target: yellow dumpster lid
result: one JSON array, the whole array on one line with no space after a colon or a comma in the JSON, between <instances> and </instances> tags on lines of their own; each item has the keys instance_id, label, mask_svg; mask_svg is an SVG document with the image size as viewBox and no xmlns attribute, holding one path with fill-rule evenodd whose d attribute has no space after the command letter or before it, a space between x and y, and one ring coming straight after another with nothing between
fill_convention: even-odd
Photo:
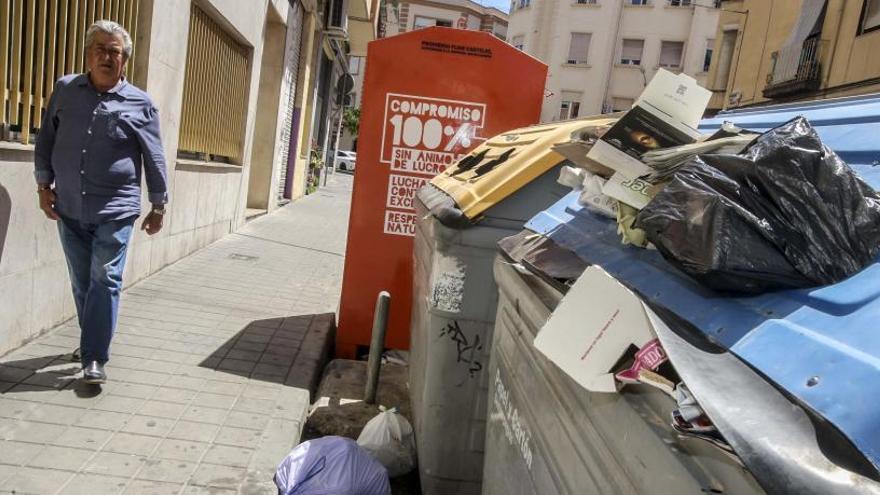
<instances>
[{"instance_id":1,"label":"yellow dumpster lid","mask_svg":"<svg viewBox=\"0 0 880 495\"><path fill-rule=\"evenodd\" d=\"M492 137L456 164L432 179L431 184L449 195L467 219L473 221L488 209L523 187L563 161L565 157L552 149L555 144L568 142L574 132L588 126L608 126L617 120L616 116L603 115L515 129Z\"/></svg>"}]
</instances>

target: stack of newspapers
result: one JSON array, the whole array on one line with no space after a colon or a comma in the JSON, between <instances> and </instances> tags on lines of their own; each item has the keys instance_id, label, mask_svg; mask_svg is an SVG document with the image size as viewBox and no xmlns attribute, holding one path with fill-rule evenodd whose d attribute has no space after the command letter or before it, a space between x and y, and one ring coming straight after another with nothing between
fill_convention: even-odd
<instances>
[{"instance_id":1,"label":"stack of newspapers","mask_svg":"<svg viewBox=\"0 0 880 495\"><path fill-rule=\"evenodd\" d=\"M738 132L730 133L726 131L724 137L717 137L713 136L706 140L674 147L654 150L642 155L641 161L653 171L644 179L654 184L662 183L670 179L675 172L695 156L703 154L737 154L747 147L757 136L758 134Z\"/></svg>"}]
</instances>

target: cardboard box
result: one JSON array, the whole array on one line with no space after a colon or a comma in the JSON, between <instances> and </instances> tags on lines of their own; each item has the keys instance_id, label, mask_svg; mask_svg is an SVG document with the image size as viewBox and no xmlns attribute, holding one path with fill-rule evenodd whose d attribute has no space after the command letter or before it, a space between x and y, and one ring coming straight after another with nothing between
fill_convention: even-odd
<instances>
[{"instance_id":1,"label":"cardboard box","mask_svg":"<svg viewBox=\"0 0 880 495\"><path fill-rule=\"evenodd\" d=\"M683 74L676 75L660 68L631 110L627 113L598 140L587 155L591 159L622 174L627 178L635 179L649 174L653 170L639 160L642 154L653 150L689 144L698 140L702 136L696 129L711 96L711 92L699 86L693 78Z\"/></svg>"}]
</instances>

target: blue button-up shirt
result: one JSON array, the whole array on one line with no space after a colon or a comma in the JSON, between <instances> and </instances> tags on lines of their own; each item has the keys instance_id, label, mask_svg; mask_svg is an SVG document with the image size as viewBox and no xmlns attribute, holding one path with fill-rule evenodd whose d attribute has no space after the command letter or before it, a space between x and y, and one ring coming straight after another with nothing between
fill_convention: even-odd
<instances>
[{"instance_id":1,"label":"blue button-up shirt","mask_svg":"<svg viewBox=\"0 0 880 495\"><path fill-rule=\"evenodd\" d=\"M55 208L61 215L87 223L99 223L140 215L141 176L145 174L150 203L163 205L168 201L165 158L161 142L158 113L147 94L124 80L111 90L103 93L93 87L86 73L63 76L55 85L35 146L35 179L40 184L55 183L56 201Z\"/></svg>"}]
</instances>

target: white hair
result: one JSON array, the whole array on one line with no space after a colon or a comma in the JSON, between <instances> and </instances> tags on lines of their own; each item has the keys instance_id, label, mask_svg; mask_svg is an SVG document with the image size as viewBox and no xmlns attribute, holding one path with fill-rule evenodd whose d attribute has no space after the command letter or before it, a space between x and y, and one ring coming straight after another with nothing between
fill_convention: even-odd
<instances>
[{"instance_id":1,"label":"white hair","mask_svg":"<svg viewBox=\"0 0 880 495\"><path fill-rule=\"evenodd\" d=\"M107 20L97 20L88 28L85 43L85 48L88 49L93 43L95 34L99 32L108 34L121 36L123 43L123 53L126 59L130 58L133 49L130 35L121 25L113 21Z\"/></svg>"}]
</instances>

